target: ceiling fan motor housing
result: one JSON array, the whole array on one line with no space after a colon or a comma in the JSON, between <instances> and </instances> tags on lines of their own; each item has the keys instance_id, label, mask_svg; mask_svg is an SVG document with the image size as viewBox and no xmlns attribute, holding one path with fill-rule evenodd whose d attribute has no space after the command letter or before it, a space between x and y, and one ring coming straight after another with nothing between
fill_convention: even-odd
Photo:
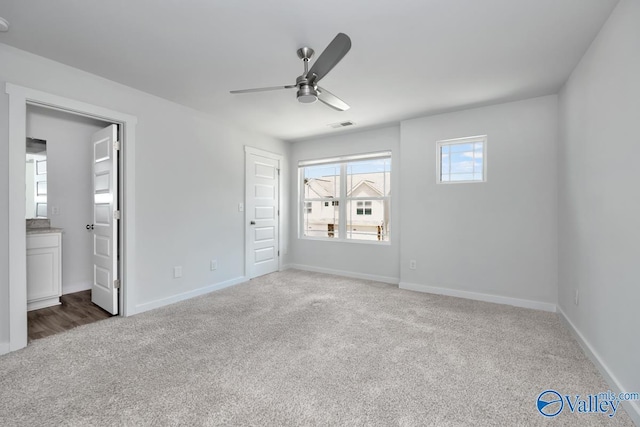
<instances>
[{"instance_id":1,"label":"ceiling fan motor housing","mask_svg":"<svg viewBox=\"0 0 640 427\"><path fill-rule=\"evenodd\" d=\"M299 86L299 89L297 93L297 98L299 102L304 103L311 103L316 102L318 98L318 94L314 87L310 85L304 84Z\"/></svg>"}]
</instances>

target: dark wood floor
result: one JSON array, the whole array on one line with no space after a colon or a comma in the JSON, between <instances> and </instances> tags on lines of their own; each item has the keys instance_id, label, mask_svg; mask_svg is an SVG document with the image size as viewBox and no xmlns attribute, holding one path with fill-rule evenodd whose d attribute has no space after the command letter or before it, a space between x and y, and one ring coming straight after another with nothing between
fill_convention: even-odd
<instances>
[{"instance_id":1,"label":"dark wood floor","mask_svg":"<svg viewBox=\"0 0 640 427\"><path fill-rule=\"evenodd\" d=\"M62 332L83 325L91 323L111 317L111 314L103 310L99 307L91 302L91 290L74 293L61 296L61 305L41 309L28 312L28 340L30 341Z\"/></svg>"}]
</instances>

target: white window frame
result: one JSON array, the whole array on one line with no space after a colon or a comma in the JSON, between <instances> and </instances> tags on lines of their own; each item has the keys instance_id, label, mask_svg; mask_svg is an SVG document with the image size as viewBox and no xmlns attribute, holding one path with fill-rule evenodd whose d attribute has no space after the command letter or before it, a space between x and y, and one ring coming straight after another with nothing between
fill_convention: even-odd
<instances>
[{"instance_id":1,"label":"white window frame","mask_svg":"<svg viewBox=\"0 0 640 427\"><path fill-rule=\"evenodd\" d=\"M481 183L487 182L487 135L481 135L469 137L459 138L437 141L436 146L436 182L439 184L458 184ZM442 159L442 147L449 146L473 143L482 142L483 151L482 164L482 180L443 181L441 173Z\"/></svg>"},{"instance_id":2,"label":"white window frame","mask_svg":"<svg viewBox=\"0 0 640 427\"><path fill-rule=\"evenodd\" d=\"M389 240L370 240L347 238L347 221L348 215L347 210L348 202L383 200L387 200L389 205L389 225L391 221L392 214L391 209L391 196L375 197L347 197L347 164L354 161L379 159L388 158L392 163L392 151L387 151L312 160L299 161L298 166L299 183L298 196L299 201L298 206L298 219L299 223L298 230L298 238L306 240L316 240L346 242L360 244L390 245L392 237L389 234ZM328 198L304 198L304 168L308 166L318 166L324 164L340 164L340 181L341 183L337 197L331 199L332 203L337 203L339 223L336 231L339 237L317 237L305 235L304 224L305 202L315 201L326 202Z\"/></svg>"},{"instance_id":3,"label":"white window frame","mask_svg":"<svg viewBox=\"0 0 640 427\"><path fill-rule=\"evenodd\" d=\"M361 216L372 215L373 213L373 204L372 200L357 200L356 203L356 215ZM358 209L362 209L362 213L358 213ZM367 208L367 204L368 202L368 207L369 213L366 213Z\"/></svg>"}]
</instances>

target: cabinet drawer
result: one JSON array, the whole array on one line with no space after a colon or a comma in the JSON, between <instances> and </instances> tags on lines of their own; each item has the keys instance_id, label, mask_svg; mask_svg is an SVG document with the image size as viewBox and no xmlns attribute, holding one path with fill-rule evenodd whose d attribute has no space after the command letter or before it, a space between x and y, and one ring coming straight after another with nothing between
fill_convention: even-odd
<instances>
[{"instance_id":1,"label":"cabinet drawer","mask_svg":"<svg viewBox=\"0 0 640 427\"><path fill-rule=\"evenodd\" d=\"M60 233L52 233L50 234L43 234L33 235L27 236L26 249L35 249L51 247L58 247L60 243Z\"/></svg>"}]
</instances>

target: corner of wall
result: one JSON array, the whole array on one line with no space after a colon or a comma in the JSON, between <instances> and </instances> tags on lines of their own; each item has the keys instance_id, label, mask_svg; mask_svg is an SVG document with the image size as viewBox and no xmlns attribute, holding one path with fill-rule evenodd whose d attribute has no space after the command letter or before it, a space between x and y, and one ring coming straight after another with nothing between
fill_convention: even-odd
<instances>
[{"instance_id":1,"label":"corner of wall","mask_svg":"<svg viewBox=\"0 0 640 427\"><path fill-rule=\"evenodd\" d=\"M559 304L557 309L560 320L571 333L579 344L587 356L593 363L609 385L617 392L627 391L598 352L570 319ZM622 403L627 413L636 425L640 425L640 401L626 401Z\"/></svg>"}]
</instances>

